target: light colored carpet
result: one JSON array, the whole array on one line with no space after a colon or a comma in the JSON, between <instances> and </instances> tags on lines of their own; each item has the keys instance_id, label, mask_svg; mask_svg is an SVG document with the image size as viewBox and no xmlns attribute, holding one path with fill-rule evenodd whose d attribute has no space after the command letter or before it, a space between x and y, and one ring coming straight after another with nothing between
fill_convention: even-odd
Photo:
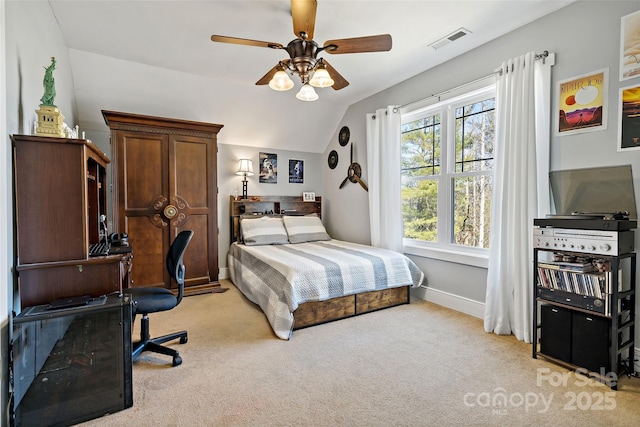
<instances>
[{"instance_id":1,"label":"light colored carpet","mask_svg":"<svg viewBox=\"0 0 640 427\"><path fill-rule=\"evenodd\" d=\"M510 337L484 333L481 320L419 300L410 304L297 331L289 342L276 338L261 311L245 299L229 281L223 281L229 292L188 297L173 311L151 315L151 332L153 336L184 329L189 331L189 342L183 345L172 344L180 349L184 364L172 369L169 357L146 353L133 364L134 407L82 424L88 426L401 426L498 425L637 426L640 419L640 378L622 378L617 391L545 361L531 358L531 346Z\"/></svg>"}]
</instances>

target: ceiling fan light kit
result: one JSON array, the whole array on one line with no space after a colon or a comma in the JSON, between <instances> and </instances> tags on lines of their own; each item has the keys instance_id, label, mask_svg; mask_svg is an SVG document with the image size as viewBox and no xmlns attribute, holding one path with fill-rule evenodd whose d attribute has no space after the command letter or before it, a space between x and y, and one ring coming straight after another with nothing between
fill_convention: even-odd
<instances>
[{"instance_id":1,"label":"ceiling fan light kit","mask_svg":"<svg viewBox=\"0 0 640 427\"><path fill-rule=\"evenodd\" d=\"M317 100L319 96L318 95L315 91L313 87L308 83L305 83L300 90L296 95L296 98L303 101L313 101Z\"/></svg>"},{"instance_id":2,"label":"ceiling fan light kit","mask_svg":"<svg viewBox=\"0 0 640 427\"><path fill-rule=\"evenodd\" d=\"M285 68L290 70L293 74L298 73L303 84L301 89L296 96L299 99L305 101L314 101L318 99L318 95L311 86L319 88L332 87L335 82L331 77L322 59L321 58L316 61L311 58L305 56L303 59L299 58L295 61L288 62L289 67L281 61L280 66L283 68L275 73L269 82L269 87L277 91L285 91L290 89L295 85L284 70ZM296 68L291 68L291 64L297 64ZM309 66L315 62L314 67ZM314 77L309 79L310 74Z\"/></svg>"},{"instance_id":3,"label":"ceiling fan light kit","mask_svg":"<svg viewBox=\"0 0 640 427\"><path fill-rule=\"evenodd\" d=\"M315 87L322 88L333 86L334 82L335 83L326 69L322 63L314 73L312 78L309 82L310 85Z\"/></svg>"},{"instance_id":4,"label":"ceiling fan light kit","mask_svg":"<svg viewBox=\"0 0 640 427\"><path fill-rule=\"evenodd\" d=\"M286 47L279 43L268 42L248 39L217 35L211 35L212 42L218 42L285 50L291 58L281 61L259 80L255 84L262 85L268 84L273 90L284 91L291 89L294 84L287 74L287 70L292 74L298 74L303 85L296 98L306 101L312 101L319 98L313 87L331 87L335 90L339 90L349 85L348 81L343 77L323 58L318 58L317 55L324 51L330 54L343 54L369 52L381 52L391 50L392 40L389 34L351 38L328 40L321 48L313 39L317 5L317 0L291 0L291 10L295 39L288 43Z\"/></svg>"},{"instance_id":5,"label":"ceiling fan light kit","mask_svg":"<svg viewBox=\"0 0 640 427\"><path fill-rule=\"evenodd\" d=\"M285 91L289 90L294 86L294 82L290 78L286 72L282 70L280 70L275 73L273 77L269 82L269 87L274 90L279 91Z\"/></svg>"}]
</instances>

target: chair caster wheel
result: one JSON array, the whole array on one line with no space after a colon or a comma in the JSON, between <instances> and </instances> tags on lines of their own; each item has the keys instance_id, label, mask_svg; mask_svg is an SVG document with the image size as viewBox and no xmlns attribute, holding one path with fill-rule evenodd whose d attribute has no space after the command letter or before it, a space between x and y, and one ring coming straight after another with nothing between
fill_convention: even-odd
<instances>
[{"instance_id":1,"label":"chair caster wheel","mask_svg":"<svg viewBox=\"0 0 640 427\"><path fill-rule=\"evenodd\" d=\"M188 337L186 336L182 337L180 339L180 344L184 344L187 343L188 339Z\"/></svg>"},{"instance_id":2,"label":"chair caster wheel","mask_svg":"<svg viewBox=\"0 0 640 427\"><path fill-rule=\"evenodd\" d=\"M179 355L175 355L173 358L172 366L174 367L178 366L182 363L182 359Z\"/></svg>"}]
</instances>

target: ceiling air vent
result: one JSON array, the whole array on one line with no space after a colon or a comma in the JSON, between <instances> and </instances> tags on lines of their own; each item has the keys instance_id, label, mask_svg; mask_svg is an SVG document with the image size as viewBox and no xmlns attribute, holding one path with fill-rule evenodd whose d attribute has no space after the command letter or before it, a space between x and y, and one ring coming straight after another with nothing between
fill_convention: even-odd
<instances>
[{"instance_id":1,"label":"ceiling air vent","mask_svg":"<svg viewBox=\"0 0 640 427\"><path fill-rule=\"evenodd\" d=\"M466 35L470 33L470 31L464 28L460 28L452 33L428 45L434 49L439 49L452 42L457 40Z\"/></svg>"}]
</instances>

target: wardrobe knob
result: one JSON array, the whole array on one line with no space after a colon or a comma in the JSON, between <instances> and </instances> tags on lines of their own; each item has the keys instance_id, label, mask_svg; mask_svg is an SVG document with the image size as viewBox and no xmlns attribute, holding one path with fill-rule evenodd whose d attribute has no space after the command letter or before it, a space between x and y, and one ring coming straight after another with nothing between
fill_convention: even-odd
<instances>
[{"instance_id":1,"label":"wardrobe knob","mask_svg":"<svg viewBox=\"0 0 640 427\"><path fill-rule=\"evenodd\" d=\"M171 205L167 205L164 209L164 211L163 211L166 218L171 219L175 217L178 213L178 209L175 206Z\"/></svg>"}]
</instances>

